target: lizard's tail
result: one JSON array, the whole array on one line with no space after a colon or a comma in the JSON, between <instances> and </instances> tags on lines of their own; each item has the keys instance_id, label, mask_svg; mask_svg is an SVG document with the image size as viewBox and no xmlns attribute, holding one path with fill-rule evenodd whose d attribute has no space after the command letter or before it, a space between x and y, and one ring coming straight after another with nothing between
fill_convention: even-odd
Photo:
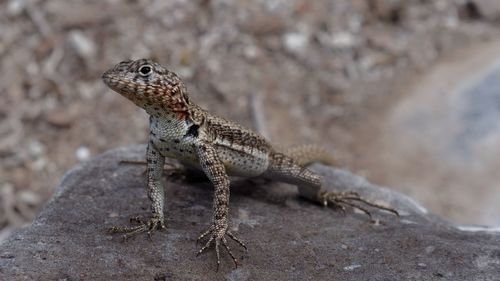
<instances>
[{"instance_id":1,"label":"lizard's tail","mask_svg":"<svg viewBox=\"0 0 500 281\"><path fill-rule=\"evenodd\" d=\"M311 144L306 145L301 145L292 147L284 150L284 154L292 158L301 166L306 166L311 164L315 162L320 162L328 165L332 165L338 164L334 157L331 151L322 146Z\"/></svg>"}]
</instances>

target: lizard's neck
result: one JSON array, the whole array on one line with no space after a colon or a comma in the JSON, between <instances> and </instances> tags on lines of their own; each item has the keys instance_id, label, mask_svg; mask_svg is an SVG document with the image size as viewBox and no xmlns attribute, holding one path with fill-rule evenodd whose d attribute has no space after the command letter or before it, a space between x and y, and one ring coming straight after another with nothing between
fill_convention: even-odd
<instances>
[{"instance_id":1,"label":"lizard's neck","mask_svg":"<svg viewBox=\"0 0 500 281\"><path fill-rule=\"evenodd\" d=\"M146 105L141 105L141 106L150 116L158 118L167 117L171 116L173 113L174 112L167 111L165 110L161 107L157 105L148 105L144 104Z\"/></svg>"},{"instance_id":2,"label":"lizard's neck","mask_svg":"<svg viewBox=\"0 0 500 281\"><path fill-rule=\"evenodd\" d=\"M135 93L130 93L126 91L119 91L119 93L127 98L139 107L143 108L150 116L160 117L175 114L179 120L187 120L190 114L189 115L190 108L194 108L189 102L185 89L182 91L173 93L178 93L173 97L164 92L160 92L160 94L146 94L146 92L141 95Z\"/></svg>"},{"instance_id":3,"label":"lizard's neck","mask_svg":"<svg viewBox=\"0 0 500 281\"><path fill-rule=\"evenodd\" d=\"M162 112L158 114L150 114L150 130L158 136L162 136L163 139L178 138L184 136L187 132L189 128L189 121L179 119L175 113L171 112Z\"/></svg>"},{"instance_id":4,"label":"lizard's neck","mask_svg":"<svg viewBox=\"0 0 500 281\"><path fill-rule=\"evenodd\" d=\"M151 104L145 103L140 105L149 115L154 117L159 118L167 119L173 121L176 119L180 121L186 121L189 115L189 111L179 110L173 110L164 106L156 104Z\"/></svg>"},{"instance_id":5,"label":"lizard's neck","mask_svg":"<svg viewBox=\"0 0 500 281\"><path fill-rule=\"evenodd\" d=\"M150 126L155 127L154 129L167 130L171 132L175 132L176 135L180 134L184 135L188 133L189 129L192 125L200 126L205 118L204 111L196 105L190 106L187 111L176 112L171 110L165 110L161 106L151 106L143 107L150 116Z\"/></svg>"}]
</instances>

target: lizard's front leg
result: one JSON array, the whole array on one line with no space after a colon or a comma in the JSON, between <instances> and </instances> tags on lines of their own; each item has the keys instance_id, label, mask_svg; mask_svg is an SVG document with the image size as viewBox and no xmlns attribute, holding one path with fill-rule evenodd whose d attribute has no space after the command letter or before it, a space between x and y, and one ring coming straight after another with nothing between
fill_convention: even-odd
<instances>
[{"instance_id":1,"label":"lizard's front leg","mask_svg":"<svg viewBox=\"0 0 500 281\"><path fill-rule=\"evenodd\" d=\"M112 233L124 233L124 240L134 235L144 232L148 232L149 236L155 230L165 228L163 211L164 205L164 189L162 179L162 175L165 159L155 147L152 141L149 141L146 154L147 164L147 181L148 195L152 203L152 216L147 222L140 222L140 225L129 227L112 227L109 231Z\"/></svg>"},{"instance_id":2,"label":"lizard's front leg","mask_svg":"<svg viewBox=\"0 0 500 281\"><path fill-rule=\"evenodd\" d=\"M197 145L197 152L200 164L203 170L214 185L215 189L213 203L213 214L211 226L198 238L198 241L205 237L209 237L207 243L199 250L197 256L213 244L214 242L217 259L217 271L220 264L220 258L219 247L221 243L234 261L235 267L237 267L237 261L230 249L227 242L226 235L235 241L240 245L246 249L245 245L228 230L228 221L230 186L230 181L225 169L223 162L219 158L215 149L211 144L203 142Z\"/></svg>"}]
</instances>

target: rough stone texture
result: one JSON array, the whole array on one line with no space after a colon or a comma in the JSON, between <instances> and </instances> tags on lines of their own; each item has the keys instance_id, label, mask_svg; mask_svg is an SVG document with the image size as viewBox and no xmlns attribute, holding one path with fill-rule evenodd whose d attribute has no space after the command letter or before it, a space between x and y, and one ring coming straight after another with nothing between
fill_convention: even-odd
<instances>
[{"instance_id":1,"label":"rough stone texture","mask_svg":"<svg viewBox=\"0 0 500 281\"><path fill-rule=\"evenodd\" d=\"M148 200L144 188L143 167L132 165L118 165L119 159L142 159L144 154L143 145L111 151L70 171L64 178L56 193L30 227L17 231L0 246L0 280L206 280L210 279L243 280L500 280L500 235L493 231L468 232L462 231L426 213L424 209L403 196L373 185L361 178L344 171L318 165L312 168L324 175L333 188L354 188L370 198L395 205L403 214L400 219L383 212L373 212L382 223L370 223L366 216L349 211L345 214L315 205L298 198L293 186L255 181L236 181L232 187L231 210L232 227L249 247L248 253L234 250L243 263L238 269L233 269L230 259L224 254L219 272L215 272L215 259L213 250L196 258L195 238L208 224L211 218L212 186L207 182L168 181L166 190L167 204L166 209L167 229L154 234L151 241L144 234L122 243L120 238L106 233L107 228L128 223L128 217L136 215L148 215Z\"/></svg>"}]
</instances>

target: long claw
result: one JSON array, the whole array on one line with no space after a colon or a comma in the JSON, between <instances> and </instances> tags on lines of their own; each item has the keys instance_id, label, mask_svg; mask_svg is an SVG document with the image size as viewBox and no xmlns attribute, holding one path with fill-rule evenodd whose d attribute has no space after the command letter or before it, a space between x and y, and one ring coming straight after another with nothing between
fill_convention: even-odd
<instances>
[{"instance_id":1,"label":"long claw","mask_svg":"<svg viewBox=\"0 0 500 281\"><path fill-rule=\"evenodd\" d=\"M235 265L235 268L239 267L238 266L237 259L236 259L231 251L230 247L227 245L227 241L224 237L220 240L222 240L222 242L228 253L231 257Z\"/></svg>"},{"instance_id":2,"label":"long claw","mask_svg":"<svg viewBox=\"0 0 500 281\"><path fill-rule=\"evenodd\" d=\"M248 250L245 244L231 233L232 232L228 231L226 233L232 240L236 242L241 246L247 251L248 251Z\"/></svg>"},{"instance_id":3,"label":"long claw","mask_svg":"<svg viewBox=\"0 0 500 281\"><path fill-rule=\"evenodd\" d=\"M198 256L208 248L211 244L211 243L214 239L214 237L212 236L205 245L205 246L200 249L197 254L197 256Z\"/></svg>"},{"instance_id":4,"label":"long claw","mask_svg":"<svg viewBox=\"0 0 500 281\"><path fill-rule=\"evenodd\" d=\"M127 227L113 227L109 228L108 232L112 234L115 233L125 233L134 231L142 227L140 224L139 226Z\"/></svg>"},{"instance_id":5,"label":"long claw","mask_svg":"<svg viewBox=\"0 0 500 281\"><path fill-rule=\"evenodd\" d=\"M362 207L359 205L352 203L351 202L340 199L339 198L339 202L340 202L347 205L355 208L362 211L364 213L369 216L370 219L373 220L371 213L366 209ZM345 212L345 207L344 210Z\"/></svg>"},{"instance_id":6,"label":"long claw","mask_svg":"<svg viewBox=\"0 0 500 281\"><path fill-rule=\"evenodd\" d=\"M132 232L124 234L123 234L122 238L123 236L123 240L121 241L125 242L130 238L139 233L143 230L139 229L137 230L136 230Z\"/></svg>"},{"instance_id":7,"label":"long claw","mask_svg":"<svg viewBox=\"0 0 500 281\"><path fill-rule=\"evenodd\" d=\"M343 214L347 213L346 212L346 210L345 206L340 205L339 207Z\"/></svg>"},{"instance_id":8,"label":"long claw","mask_svg":"<svg viewBox=\"0 0 500 281\"><path fill-rule=\"evenodd\" d=\"M217 238L215 240L215 248L216 252L217 264L216 272L218 271L220 264L220 253L219 248L220 244L220 240L221 239Z\"/></svg>"},{"instance_id":9,"label":"long claw","mask_svg":"<svg viewBox=\"0 0 500 281\"><path fill-rule=\"evenodd\" d=\"M320 196L321 200L325 205L332 204L340 207L342 211L345 211L345 206L349 206L357 209L369 216L373 222L373 219L370 211L364 207L351 201L356 201L375 208L391 212L392 213L399 217L399 213L395 209L371 202L361 197L357 192L353 191L347 191L345 192L336 193L334 192L325 192Z\"/></svg>"},{"instance_id":10,"label":"long claw","mask_svg":"<svg viewBox=\"0 0 500 281\"><path fill-rule=\"evenodd\" d=\"M346 197L342 199L353 200L354 200L362 202L367 205L371 206L375 208L381 209L387 211L388 211L394 214L398 217L399 217L399 212L396 210L392 208L388 207L378 204L368 201L360 197Z\"/></svg>"},{"instance_id":11,"label":"long claw","mask_svg":"<svg viewBox=\"0 0 500 281\"><path fill-rule=\"evenodd\" d=\"M127 231L123 236L123 240L124 242L128 240L130 238L140 233L145 231L145 228L141 225L142 226L138 226L134 229L130 231Z\"/></svg>"},{"instance_id":12,"label":"long claw","mask_svg":"<svg viewBox=\"0 0 500 281\"><path fill-rule=\"evenodd\" d=\"M111 234L118 233L124 233L123 240L125 241L131 237L144 232L148 232L147 233L151 240L153 231L164 228L163 218L159 217L153 217L148 222L144 222L137 217L133 217L129 219L131 223L139 223L139 225L128 227L112 227L107 231Z\"/></svg>"},{"instance_id":13,"label":"long claw","mask_svg":"<svg viewBox=\"0 0 500 281\"><path fill-rule=\"evenodd\" d=\"M219 233L215 233L215 227L212 226L206 231L202 234L200 236L197 240L197 242L205 237L209 234L210 237L206 244L198 251L196 255L198 256L211 246L213 244L216 252L217 264L216 271L218 271L220 264L220 246L221 242L233 261L236 269L238 266L238 262L231 249L228 244L227 240L225 236L226 235L236 242L246 250L248 249L243 243L230 232L227 229L224 234ZM214 243L211 242L215 241Z\"/></svg>"},{"instance_id":14,"label":"long claw","mask_svg":"<svg viewBox=\"0 0 500 281\"><path fill-rule=\"evenodd\" d=\"M207 235L213 231L213 227L210 227L210 228L199 236L196 241L197 243L201 240Z\"/></svg>"}]
</instances>

